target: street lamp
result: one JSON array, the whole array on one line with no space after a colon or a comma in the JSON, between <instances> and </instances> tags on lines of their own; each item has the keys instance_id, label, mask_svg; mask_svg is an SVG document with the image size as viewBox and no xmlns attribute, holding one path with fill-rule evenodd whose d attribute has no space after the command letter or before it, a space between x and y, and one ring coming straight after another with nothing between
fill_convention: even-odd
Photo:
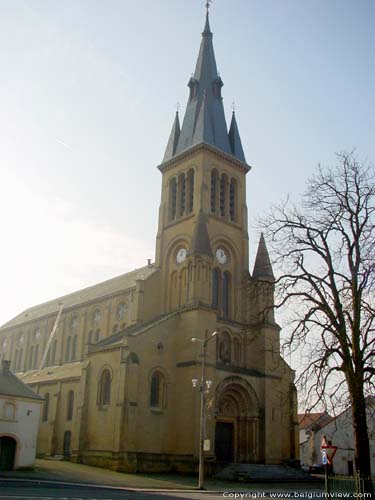
<instances>
[{"instance_id":1,"label":"street lamp","mask_svg":"<svg viewBox=\"0 0 375 500\"><path fill-rule=\"evenodd\" d=\"M192 342L200 342L202 345L202 355L201 372L201 376L200 385L198 379L192 379L192 384L194 388L199 387L199 391L201 392L200 423L199 457L199 472L198 489L203 489L204 475L204 450L205 406L205 397L206 393L208 393L213 382L210 380L205 381L205 367L207 346L208 342L219 333L215 331L209 336L204 339L192 338Z\"/></svg>"}]
</instances>

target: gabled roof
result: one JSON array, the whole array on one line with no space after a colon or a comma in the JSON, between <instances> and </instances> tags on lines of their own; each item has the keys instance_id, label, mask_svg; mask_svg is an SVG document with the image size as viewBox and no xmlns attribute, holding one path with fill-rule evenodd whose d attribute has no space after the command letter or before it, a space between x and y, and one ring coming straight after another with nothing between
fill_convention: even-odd
<instances>
[{"instance_id":1,"label":"gabled roof","mask_svg":"<svg viewBox=\"0 0 375 500\"><path fill-rule=\"evenodd\" d=\"M321 420L325 422L331 420L331 417L325 412L316 412L314 413L309 412L302 414L298 414L298 418L299 428L301 429L305 429L309 427L313 424L316 424ZM323 420L323 417L327 417L325 418Z\"/></svg>"},{"instance_id":2,"label":"gabled roof","mask_svg":"<svg viewBox=\"0 0 375 500\"><path fill-rule=\"evenodd\" d=\"M3 360L3 366L0 372L0 396L9 396L18 397L37 400L43 400L43 398L37 394L31 389L22 381L9 370L9 362Z\"/></svg>"},{"instance_id":3,"label":"gabled roof","mask_svg":"<svg viewBox=\"0 0 375 500\"><path fill-rule=\"evenodd\" d=\"M145 279L156 271L155 265L151 265L136 269L130 272L113 278L97 284L66 295L30 308L15 317L3 325L0 330L18 325L39 318L52 314L57 313L62 303L65 310L65 308L77 305L94 300L134 287L137 279Z\"/></svg>"}]
</instances>

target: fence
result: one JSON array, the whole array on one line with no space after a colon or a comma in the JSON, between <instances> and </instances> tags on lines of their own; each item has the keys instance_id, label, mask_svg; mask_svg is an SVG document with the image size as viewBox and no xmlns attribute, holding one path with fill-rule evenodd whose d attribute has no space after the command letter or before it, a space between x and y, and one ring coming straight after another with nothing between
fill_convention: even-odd
<instances>
[{"instance_id":1,"label":"fence","mask_svg":"<svg viewBox=\"0 0 375 500\"><path fill-rule=\"evenodd\" d=\"M357 493L363 493L364 491L363 479L360 479L359 476L351 477L330 476L328 479L328 491L331 493L348 493L352 494ZM373 491L375 491L375 477L372 480Z\"/></svg>"}]
</instances>

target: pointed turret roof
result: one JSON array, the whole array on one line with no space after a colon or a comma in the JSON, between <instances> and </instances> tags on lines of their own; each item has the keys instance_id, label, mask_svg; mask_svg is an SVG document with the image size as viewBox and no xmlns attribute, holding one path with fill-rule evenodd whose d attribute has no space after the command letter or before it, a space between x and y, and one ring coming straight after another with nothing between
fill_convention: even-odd
<instances>
[{"instance_id":1,"label":"pointed turret roof","mask_svg":"<svg viewBox=\"0 0 375 500\"><path fill-rule=\"evenodd\" d=\"M181 130L180 129L179 115L178 111L176 111L176 115L173 124L168 143L165 152L164 156L163 161L164 162L172 158L175 154Z\"/></svg>"},{"instance_id":2,"label":"pointed turret roof","mask_svg":"<svg viewBox=\"0 0 375 500\"><path fill-rule=\"evenodd\" d=\"M233 110L231 123L229 133L229 139L231 147L232 154L242 161L246 162L244 153L240 136L239 132L236 117L235 112Z\"/></svg>"},{"instance_id":3,"label":"pointed turret roof","mask_svg":"<svg viewBox=\"0 0 375 500\"><path fill-rule=\"evenodd\" d=\"M213 36L210 27L208 11L207 13L200 48L195 70L189 81L190 94L185 113L180 133L170 137L166 153L162 162L164 162L198 144L203 143L213 146L245 163L245 160L237 127L233 135L235 148L232 148L228 132L221 93L223 83L218 73L212 40ZM170 147L170 141L174 145L176 139L176 147Z\"/></svg>"},{"instance_id":4,"label":"pointed turret roof","mask_svg":"<svg viewBox=\"0 0 375 500\"><path fill-rule=\"evenodd\" d=\"M270 281L274 281L274 276L271 263L265 241L263 233L261 233L256 257L253 272L253 278L266 280Z\"/></svg>"},{"instance_id":5,"label":"pointed turret roof","mask_svg":"<svg viewBox=\"0 0 375 500\"><path fill-rule=\"evenodd\" d=\"M194 227L191 243L188 253L189 255L198 253L199 254L204 254L209 256L213 256L208 233L206 222L207 216L200 210L196 221Z\"/></svg>"}]
</instances>

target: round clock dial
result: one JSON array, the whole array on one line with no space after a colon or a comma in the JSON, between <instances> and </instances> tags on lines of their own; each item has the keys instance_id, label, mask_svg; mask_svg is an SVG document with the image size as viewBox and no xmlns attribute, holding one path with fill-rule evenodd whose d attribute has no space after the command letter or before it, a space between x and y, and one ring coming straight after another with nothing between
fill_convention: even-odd
<instances>
[{"instance_id":1,"label":"round clock dial","mask_svg":"<svg viewBox=\"0 0 375 500\"><path fill-rule=\"evenodd\" d=\"M176 260L178 264L182 263L186 258L187 252L185 248L180 248L177 253L176 256Z\"/></svg>"},{"instance_id":2,"label":"round clock dial","mask_svg":"<svg viewBox=\"0 0 375 500\"><path fill-rule=\"evenodd\" d=\"M227 262L228 258L226 253L223 249L219 248L216 252L216 258L220 264L224 264Z\"/></svg>"}]
</instances>

